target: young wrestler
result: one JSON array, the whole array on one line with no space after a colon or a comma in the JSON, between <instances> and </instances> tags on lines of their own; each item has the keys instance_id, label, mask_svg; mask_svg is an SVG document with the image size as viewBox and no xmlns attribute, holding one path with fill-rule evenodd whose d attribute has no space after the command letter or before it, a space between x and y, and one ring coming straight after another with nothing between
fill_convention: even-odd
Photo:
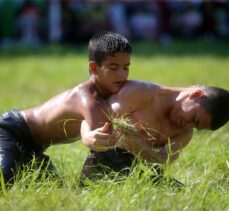
<instances>
[{"instance_id":1,"label":"young wrestler","mask_svg":"<svg viewBox=\"0 0 229 211\"><path fill-rule=\"evenodd\" d=\"M1 169L6 183L15 176L15 167L30 162L34 155L39 163L45 162L51 170L54 168L50 161L48 156L43 154L44 150L51 145L56 144L73 142L80 137L80 129L81 121L84 119L89 123L92 129L102 127L101 123L106 119L105 112L107 107L105 99L110 95L118 92L123 85L127 80L132 48L126 38L116 33L110 32L105 32L95 35L89 42L88 48L89 50L89 61L90 79L83 83L54 97L41 105L30 109L20 111L14 110L7 112L0 117L0 171ZM108 146L115 143L105 139L94 143L97 146ZM107 129L108 125L106 125L95 132L98 137L100 132Z\"/></svg>"},{"instance_id":2,"label":"young wrestler","mask_svg":"<svg viewBox=\"0 0 229 211\"><path fill-rule=\"evenodd\" d=\"M82 177L91 178L95 179L95 173L103 173L104 169L108 172L112 171L128 173L134 159L134 155L138 155L150 163L165 163L170 162L178 158L181 149L185 147L192 138L193 128L200 130L205 129L215 130L224 125L229 120L229 91L216 87L200 86L196 86L185 88L175 88L162 86L155 84L136 81L127 81L118 93L109 97L108 101L111 111L115 113L119 116L127 116L135 126L136 131L126 131L127 137L124 141L118 144L118 148L104 152L98 152L92 151L85 163L82 173ZM83 142L92 149L95 150L91 145L92 136L86 122L84 121L81 128Z\"/></svg>"}]
</instances>

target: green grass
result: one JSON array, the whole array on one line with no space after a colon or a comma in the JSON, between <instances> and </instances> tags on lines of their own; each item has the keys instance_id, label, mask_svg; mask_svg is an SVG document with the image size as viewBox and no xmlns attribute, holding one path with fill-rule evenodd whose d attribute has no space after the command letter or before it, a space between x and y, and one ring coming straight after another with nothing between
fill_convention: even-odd
<instances>
[{"instance_id":1,"label":"green grass","mask_svg":"<svg viewBox=\"0 0 229 211\"><path fill-rule=\"evenodd\" d=\"M186 184L184 190L177 190L165 184L160 186L152 185L149 179L149 170L146 166L146 172L141 179L138 175L139 169L143 168L143 164L139 165L134 174L122 183L117 182L113 180L105 179L94 184L89 184L89 188L83 189L78 188L78 180L83 163L89 150L79 141L72 144L54 146L49 148L46 153L50 156L64 180L64 184L59 186L53 181L43 180L35 183L36 173L23 172L23 178L17 181L12 188L0 192L0 210L127 210L225 210L229 210L229 124L215 132L207 131L196 132L191 142L183 151L179 159L165 169L166 175L176 178ZM86 47L82 46L74 48L70 47L51 46L37 50L27 49L0 49L0 113L13 108L25 109L39 104L60 92L88 79L88 69ZM170 86L187 86L195 84L203 84L220 86L229 89L229 54L228 43L206 43L198 41L191 43L178 42L168 46L152 45L148 43L139 43L135 45L135 49L131 64L130 78L147 81L151 81Z\"/></svg>"}]
</instances>

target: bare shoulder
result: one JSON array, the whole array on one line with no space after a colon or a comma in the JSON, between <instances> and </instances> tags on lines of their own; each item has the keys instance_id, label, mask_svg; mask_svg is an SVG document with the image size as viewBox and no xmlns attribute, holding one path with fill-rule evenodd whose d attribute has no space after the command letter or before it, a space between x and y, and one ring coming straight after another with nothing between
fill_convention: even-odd
<instances>
[{"instance_id":1,"label":"bare shoulder","mask_svg":"<svg viewBox=\"0 0 229 211\"><path fill-rule=\"evenodd\" d=\"M133 96L135 99L142 100L147 100L150 96L150 98L154 96L160 88L160 86L156 84L148 82L139 81L133 80L128 80L123 86L117 94L111 96L110 99L123 100L129 98L130 101Z\"/></svg>"},{"instance_id":2,"label":"bare shoulder","mask_svg":"<svg viewBox=\"0 0 229 211\"><path fill-rule=\"evenodd\" d=\"M82 106L86 106L87 103L88 105L89 100L86 98L88 98L89 88L87 84L88 83L82 83L78 85L65 91L57 95L48 101L48 104L52 103L53 105L55 104L60 106L58 107L64 110L69 111L72 113L79 113Z\"/></svg>"},{"instance_id":3,"label":"bare shoulder","mask_svg":"<svg viewBox=\"0 0 229 211\"><path fill-rule=\"evenodd\" d=\"M124 111L128 113L132 112L137 109L138 109L143 106L147 103L151 101L156 96L158 92L161 88L159 85L153 83L140 81L132 80L128 80L117 94L112 95L108 100L108 102L110 106L113 111L122 112Z\"/></svg>"},{"instance_id":4,"label":"bare shoulder","mask_svg":"<svg viewBox=\"0 0 229 211\"><path fill-rule=\"evenodd\" d=\"M77 103L81 103L80 102L85 104L86 103L90 103L95 95L95 91L94 87L90 81L86 81L76 86L69 90L68 91L68 100L71 102L77 101Z\"/></svg>"},{"instance_id":5,"label":"bare shoulder","mask_svg":"<svg viewBox=\"0 0 229 211\"><path fill-rule=\"evenodd\" d=\"M107 101L103 98L101 97L96 88L94 82L93 84L90 80L80 84L76 87L73 90L73 94L77 96L78 102L79 111L90 126L92 128L96 128L100 127L103 122L107 121L106 113L108 112L108 108Z\"/></svg>"},{"instance_id":6,"label":"bare shoulder","mask_svg":"<svg viewBox=\"0 0 229 211\"><path fill-rule=\"evenodd\" d=\"M94 84L89 80L76 86L72 91L72 95L75 95L79 104L80 104L83 110L88 110L89 108L92 113L95 109L96 111L98 106L102 108L107 107L107 103L105 99L100 96Z\"/></svg>"},{"instance_id":7,"label":"bare shoulder","mask_svg":"<svg viewBox=\"0 0 229 211\"><path fill-rule=\"evenodd\" d=\"M157 84L149 82L146 82L134 80L128 80L124 85L120 91L119 92L120 96L121 95L125 93L134 93L136 94L144 92L145 93L150 93L155 92L159 90L162 87Z\"/></svg>"}]
</instances>

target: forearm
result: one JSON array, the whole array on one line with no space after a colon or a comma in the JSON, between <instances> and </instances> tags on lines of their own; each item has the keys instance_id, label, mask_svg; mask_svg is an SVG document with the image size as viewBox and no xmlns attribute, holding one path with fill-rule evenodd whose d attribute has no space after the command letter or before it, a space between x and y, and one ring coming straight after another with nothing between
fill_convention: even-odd
<instances>
[{"instance_id":1,"label":"forearm","mask_svg":"<svg viewBox=\"0 0 229 211\"><path fill-rule=\"evenodd\" d=\"M179 154L178 152L172 152L172 150L170 151L169 147L166 145L162 147L152 148L148 148L148 149L141 152L140 153L141 157L147 161L148 162L154 162L159 163L166 164L170 163L178 158Z\"/></svg>"},{"instance_id":2,"label":"forearm","mask_svg":"<svg viewBox=\"0 0 229 211\"><path fill-rule=\"evenodd\" d=\"M152 148L152 160L153 158L156 162L166 164L164 163L168 164L175 160L179 157L179 152L177 151L173 151L175 150L171 149L169 145L165 145L165 146L158 148Z\"/></svg>"},{"instance_id":3,"label":"forearm","mask_svg":"<svg viewBox=\"0 0 229 211\"><path fill-rule=\"evenodd\" d=\"M146 162L161 163L166 163L176 159L178 156L176 152L176 154L172 153L169 153L168 149L169 149L166 145L162 147L152 147L152 144L150 144L142 140L141 140L134 138L131 138L127 139L123 142L119 142L118 147L122 148L132 153L136 156L141 158L142 159L148 161Z\"/></svg>"},{"instance_id":4,"label":"forearm","mask_svg":"<svg viewBox=\"0 0 229 211\"><path fill-rule=\"evenodd\" d=\"M168 143L163 146L159 147L153 147L153 144L148 142L141 139L132 138L124 145L125 149L131 151L133 154L138 155L142 158L149 162L165 163L169 163L177 159L182 148L183 148L188 144L191 139L192 135L192 131L185 131L184 133L180 134L177 136L170 139L169 138L167 142Z\"/></svg>"},{"instance_id":5,"label":"forearm","mask_svg":"<svg viewBox=\"0 0 229 211\"><path fill-rule=\"evenodd\" d=\"M81 125L81 139L83 143L87 146L88 146L92 143L89 142L88 135L90 134L91 130L90 126L88 125L86 121L83 121Z\"/></svg>"},{"instance_id":6,"label":"forearm","mask_svg":"<svg viewBox=\"0 0 229 211\"><path fill-rule=\"evenodd\" d=\"M191 130L187 130L182 133L168 140L167 144L161 147L156 148L152 148L151 151L148 148L149 153L156 162L163 163L169 163L175 160L179 157L180 152L190 141L192 137L193 133L193 131Z\"/></svg>"}]
</instances>

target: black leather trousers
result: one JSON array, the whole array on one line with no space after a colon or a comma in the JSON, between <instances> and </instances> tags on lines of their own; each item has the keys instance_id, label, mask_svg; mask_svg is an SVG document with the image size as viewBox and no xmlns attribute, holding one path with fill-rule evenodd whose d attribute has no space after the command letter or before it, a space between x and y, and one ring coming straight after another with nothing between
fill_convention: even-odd
<instances>
[{"instance_id":1,"label":"black leather trousers","mask_svg":"<svg viewBox=\"0 0 229 211\"><path fill-rule=\"evenodd\" d=\"M0 118L0 174L2 174L4 178L5 183L12 182L14 179L17 172L24 164L29 164L34 158L37 167L41 169L43 168L47 169L47 164L49 169L56 171L48 156L43 153L44 149L43 149L34 142L27 125L24 119L19 110L13 110L3 114ZM42 164L42 168L38 165Z\"/></svg>"}]
</instances>

